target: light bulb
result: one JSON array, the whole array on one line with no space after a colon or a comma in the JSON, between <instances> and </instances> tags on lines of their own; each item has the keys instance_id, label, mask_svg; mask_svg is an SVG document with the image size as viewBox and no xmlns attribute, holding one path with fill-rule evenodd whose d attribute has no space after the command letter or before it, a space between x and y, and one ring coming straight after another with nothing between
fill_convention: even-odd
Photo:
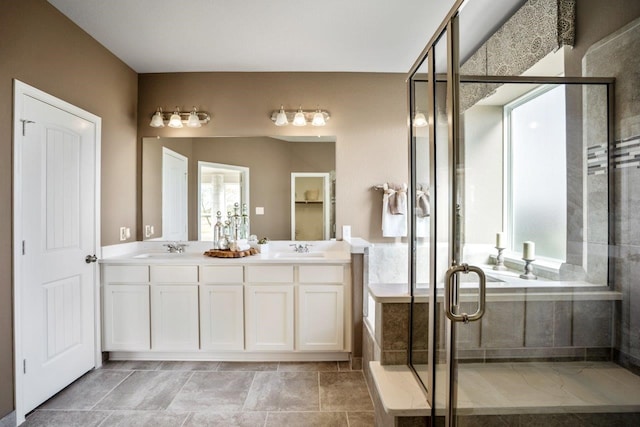
<instances>
[{"instance_id":1,"label":"light bulb","mask_svg":"<svg viewBox=\"0 0 640 427\"><path fill-rule=\"evenodd\" d=\"M312 121L312 125L315 126L324 126L326 123L323 113L322 113L319 108L314 114Z\"/></svg>"},{"instance_id":2,"label":"light bulb","mask_svg":"<svg viewBox=\"0 0 640 427\"><path fill-rule=\"evenodd\" d=\"M428 125L428 123L424 114L420 112L419 112L414 115L413 125L416 127L424 127Z\"/></svg>"},{"instance_id":3,"label":"light bulb","mask_svg":"<svg viewBox=\"0 0 640 427\"><path fill-rule=\"evenodd\" d=\"M195 106L193 110L190 114L187 123L187 127L197 128L202 126L199 118Z\"/></svg>"},{"instance_id":4,"label":"light bulb","mask_svg":"<svg viewBox=\"0 0 640 427\"><path fill-rule=\"evenodd\" d=\"M182 128L183 126L181 118L179 113L179 109L177 107L176 109L171 116L169 121L168 126L174 128Z\"/></svg>"},{"instance_id":5,"label":"light bulb","mask_svg":"<svg viewBox=\"0 0 640 427\"><path fill-rule=\"evenodd\" d=\"M285 112L282 105L278 113L277 114L275 124L277 126L285 126L289 123Z\"/></svg>"},{"instance_id":6,"label":"light bulb","mask_svg":"<svg viewBox=\"0 0 640 427\"><path fill-rule=\"evenodd\" d=\"M307 123L306 120L304 113L300 107L298 111L295 115L293 121L293 125L296 126L306 126Z\"/></svg>"},{"instance_id":7,"label":"light bulb","mask_svg":"<svg viewBox=\"0 0 640 427\"><path fill-rule=\"evenodd\" d=\"M163 117L160 107L152 117L150 124L151 127L157 128L161 128L165 126L164 124Z\"/></svg>"}]
</instances>

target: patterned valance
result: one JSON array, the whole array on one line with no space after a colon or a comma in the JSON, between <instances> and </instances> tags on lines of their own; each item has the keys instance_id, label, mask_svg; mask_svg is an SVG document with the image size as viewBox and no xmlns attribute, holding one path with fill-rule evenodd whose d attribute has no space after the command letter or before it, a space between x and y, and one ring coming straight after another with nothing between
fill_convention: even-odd
<instances>
[{"instance_id":1,"label":"patterned valance","mask_svg":"<svg viewBox=\"0 0 640 427\"><path fill-rule=\"evenodd\" d=\"M575 0L529 0L506 22L467 60L461 66L461 75L518 76L533 66L548 54L564 46L573 46L575 39ZM475 85L463 85L460 92L461 112L495 91L497 84Z\"/></svg>"}]
</instances>

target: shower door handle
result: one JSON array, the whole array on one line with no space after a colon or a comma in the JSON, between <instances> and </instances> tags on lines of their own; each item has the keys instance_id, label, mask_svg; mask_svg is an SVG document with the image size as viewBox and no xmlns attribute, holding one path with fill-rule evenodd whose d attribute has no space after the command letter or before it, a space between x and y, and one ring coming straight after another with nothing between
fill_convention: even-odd
<instances>
[{"instance_id":1,"label":"shower door handle","mask_svg":"<svg viewBox=\"0 0 640 427\"><path fill-rule=\"evenodd\" d=\"M444 305L444 311L448 318L453 321L467 323L478 320L482 317L485 311L486 295L486 278L483 270L475 266L470 266L464 263L460 265L455 265L446 272L444 281L445 289L444 296L445 300ZM459 284L455 279L457 273L467 274L474 273L478 276L479 284L479 297L477 311L471 314L464 313L457 313L457 299L459 299Z\"/></svg>"}]
</instances>

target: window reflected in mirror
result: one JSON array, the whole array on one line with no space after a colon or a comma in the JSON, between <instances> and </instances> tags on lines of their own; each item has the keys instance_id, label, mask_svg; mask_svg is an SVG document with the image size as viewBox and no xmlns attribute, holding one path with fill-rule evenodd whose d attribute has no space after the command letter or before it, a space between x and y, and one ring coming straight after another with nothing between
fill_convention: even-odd
<instances>
[{"instance_id":1,"label":"window reflected in mirror","mask_svg":"<svg viewBox=\"0 0 640 427\"><path fill-rule=\"evenodd\" d=\"M234 206L248 206L249 183L249 168L245 167L207 162L198 162L199 196L199 240L213 241L213 228L217 221L217 213L220 212L222 224L229 219L234 213Z\"/></svg>"}]
</instances>

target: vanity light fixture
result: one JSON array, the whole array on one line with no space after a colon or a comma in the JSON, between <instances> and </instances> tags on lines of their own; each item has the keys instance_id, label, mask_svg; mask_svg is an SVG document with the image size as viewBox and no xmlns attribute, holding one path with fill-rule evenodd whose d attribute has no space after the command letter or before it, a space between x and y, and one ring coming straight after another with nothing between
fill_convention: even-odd
<instances>
[{"instance_id":1,"label":"vanity light fixture","mask_svg":"<svg viewBox=\"0 0 640 427\"><path fill-rule=\"evenodd\" d=\"M413 120L413 125L416 127L424 127L428 125L428 122L424 114L420 112L416 112L416 113Z\"/></svg>"},{"instance_id":2,"label":"vanity light fixture","mask_svg":"<svg viewBox=\"0 0 640 427\"><path fill-rule=\"evenodd\" d=\"M156 128L161 128L167 125L173 128L181 128L185 125L188 127L196 128L208 123L211 119L209 113L201 111L198 111L195 106L191 112L181 112L179 107L176 107L173 113L164 112L160 106L153 115L149 125Z\"/></svg>"},{"instance_id":3,"label":"vanity light fixture","mask_svg":"<svg viewBox=\"0 0 640 427\"><path fill-rule=\"evenodd\" d=\"M285 126L291 122L295 126L305 126L310 123L313 126L325 126L327 121L330 119L330 115L328 111L318 108L315 110L303 110L301 106L296 110L285 110L281 104L280 110L273 110L270 117L276 126Z\"/></svg>"}]
</instances>

